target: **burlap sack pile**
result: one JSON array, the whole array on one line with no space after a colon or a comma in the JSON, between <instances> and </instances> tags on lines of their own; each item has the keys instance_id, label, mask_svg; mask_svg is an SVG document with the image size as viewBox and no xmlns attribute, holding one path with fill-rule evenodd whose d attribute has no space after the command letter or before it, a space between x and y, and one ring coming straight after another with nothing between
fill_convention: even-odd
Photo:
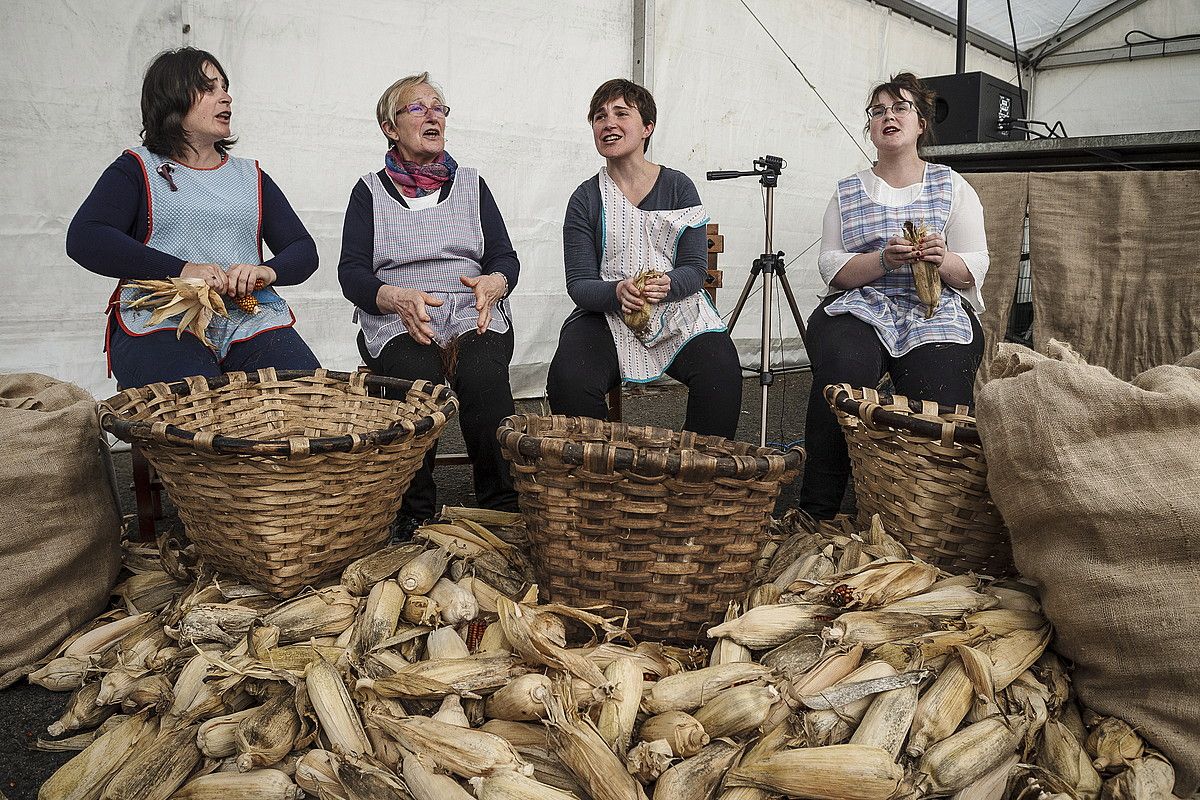
<instances>
[{"instance_id":1,"label":"burlap sack pile","mask_svg":"<svg viewBox=\"0 0 1200 800\"><path fill-rule=\"evenodd\" d=\"M989 466L988 486L1010 530L1015 560L1021 572L1041 584L1044 612L1056 627L1055 650L1075 662L1074 682L1082 702L1096 711L1125 719L1171 760L1176 769L1175 795L1188 798L1200 785L1200 367L1200 354L1191 355L1184 366L1159 366L1125 383L1103 368L1088 365L1066 345L1051 340L1045 357L1017 345L1001 345L990 380L977 395L977 419Z\"/></svg>"},{"instance_id":2,"label":"burlap sack pile","mask_svg":"<svg viewBox=\"0 0 1200 800\"><path fill-rule=\"evenodd\" d=\"M97 420L95 399L78 387L38 374L0 375L0 503L0 689L16 681L33 663L46 656L64 637L103 610L120 567L120 516Z\"/></svg>"}]
</instances>

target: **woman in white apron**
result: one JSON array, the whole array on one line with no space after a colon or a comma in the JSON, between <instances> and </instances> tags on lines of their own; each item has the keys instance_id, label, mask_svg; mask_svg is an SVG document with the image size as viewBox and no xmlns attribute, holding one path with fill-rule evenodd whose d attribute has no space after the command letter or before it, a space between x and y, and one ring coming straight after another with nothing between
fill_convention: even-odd
<instances>
[{"instance_id":1,"label":"woman in white apron","mask_svg":"<svg viewBox=\"0 0 1200 800\"><path fill-rule=\"evenodd\" d=\"M567 292L577 306L564 323L548 376L548 399L553 413L604 419L607 415L606 394L621 381L644 383L668 375L689 387L685 431L734 438L741 407L741 373L736 350L725 326L703 289L707 268L706 215L693 182L682 173L646 160L645 151L656 124L656 107L650 91L627 80L613 79L599 86L588 109L595 145L606 162L598 174L580 185L569 200L564 223L564 254ZM649 320L635 330L622 317L642 309L644 300L652 306ZM640 274L649 272L656 276L636 280Z\"/></svg>"}]
</instances>

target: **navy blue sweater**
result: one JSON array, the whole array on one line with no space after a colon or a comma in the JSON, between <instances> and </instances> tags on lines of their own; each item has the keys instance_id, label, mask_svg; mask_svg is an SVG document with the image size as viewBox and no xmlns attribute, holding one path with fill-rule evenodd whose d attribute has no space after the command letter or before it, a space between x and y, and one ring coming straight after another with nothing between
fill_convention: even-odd
<instances>
[{"instance_id":1,"label":"navy blue sweater","mask_svg":"<svg viewBox=\"0 0 1200 800\"><path fill-rule=\"evenodd\" d=\"M378 315L382 313L375 302L378 291L384 284L376 275L374 269L374 225L373 200L370 188L361 178L352 191L344 221L341 255L338 268L338 277L345 297L356 306L369 314ZM484 250L480 264L482 274L502 273L507 280L509 293L517 286L520 265L496 202L484 180L480 176L480 219L484 240ZM378 172L382 184L393 198L407 207L408 203L384 170ZM437 202L441 202L449 195L453 181L443 185Z\"/></svg>"},{"instance_id":2,"label":"navy blue sweater","mask_svg":"<svg viewBox=\"0 0 1200 800\"><path fill-rule=\"evenodd\" d=\"M118 279L165 279L179 276L186 261L143 244L148 228L149 213L143 171L137 159L129 153L124 153L105 170L71 222L67 234L66 247L68 256L91 272ZM274 285L293 285L301 283L314 273L319 263L315 243L277 185L262 170L262 237L274 256L265 262L278 275Z\"/></svg>"}]
</instances>

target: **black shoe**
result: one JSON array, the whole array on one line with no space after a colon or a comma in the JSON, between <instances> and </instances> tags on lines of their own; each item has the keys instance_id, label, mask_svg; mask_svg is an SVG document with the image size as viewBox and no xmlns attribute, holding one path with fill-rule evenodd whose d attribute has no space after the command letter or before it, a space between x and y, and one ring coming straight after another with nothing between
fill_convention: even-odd
<instances>
[{"instance_id":1,"label":"black shoe","mask_svg":"<svg viewBox=\"0 0 1200 800\"><path fill-rule=\"evenodd\" d=\"M422 525L426 523L426 521L400 513L398 513L390 528L390 535L389 544L401 544L411 541L413 532Z\"/></svg>"}]
</instances>

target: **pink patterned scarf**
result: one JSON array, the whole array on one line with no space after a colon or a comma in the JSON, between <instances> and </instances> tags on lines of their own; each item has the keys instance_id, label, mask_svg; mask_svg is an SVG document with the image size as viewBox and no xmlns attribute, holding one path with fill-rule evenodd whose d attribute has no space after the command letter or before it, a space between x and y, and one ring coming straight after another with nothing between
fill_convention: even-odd
<instances>
[{"instance_id":1,"label":"pink patterned scarf","mask_svg":"<svg viewBox=\"0 0 1200 800\"><path fill-rule=\"evenodd\" d=\"M432 164L422 165L401 159L395 148L390 148L385 155L385 168L387 173L399 187L402 193L407 197L417 198L439 191L445 183L453 179L458 165L448 153L443 151Z\"/></svg>"}]
</instances>

